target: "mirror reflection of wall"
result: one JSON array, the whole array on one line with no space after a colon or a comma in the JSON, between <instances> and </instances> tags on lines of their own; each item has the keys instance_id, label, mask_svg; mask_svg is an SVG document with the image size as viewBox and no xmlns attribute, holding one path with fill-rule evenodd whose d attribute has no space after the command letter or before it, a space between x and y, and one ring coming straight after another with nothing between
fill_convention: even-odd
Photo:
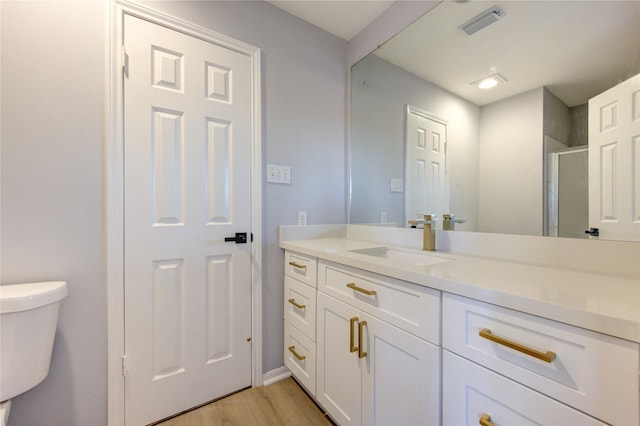
<instances>
[{"instance_id":1,"label":"mirror reflection of wall","mask_svg":"<svg viewBox=\"0 0 640 426\"><path fill-rule=\"evenodd\" d=\"M352 71L351 164L352 172L351 223L380 223L381 214L386 212L387 223L404 227L404 192L390 192L391 179L404 179L404 154L405 111L408 104L448 121L448 141L457 141L447 145L448 179L449 187L455 189L460 196L450 200L450 209L467 222L458 225L458 229L474 230L477 226L478 158L479 111L478 107L373 55L369 55L353 67Z\"/></svg>"},{"instance_id":2,"label":"mirror reflection of wall","mask_svg":"<svg viewBox=\"0 0 640 426\"><path fill-rule=\"evenodd\" d=\"M547 89L540 88L482 107L476 106L373 55L369 55L353 67L352 74L352 107L357 113L352 116L352 180L351 223L382 223L381 217L386 218L386 225L406 226L404 192L391 191L391 179L404 179L404 142L406 105L416 106L446 120L448 125L447 157L448 183L450 188L450 211L465 222L456 226L457 230L507 233L525 235L545 235L545 218L542 214L545 195L543 185L543 138L545 134L558 141L559 149L565 149L576 143L584 143L587 122L585 105L576 109L567 107Z\"/></svg>"},{"instance_id":3,"label":"mirror reflection of wall","mask_svg":"<svg viewBox=\"0 0 640 426\"><path fill-rule=\"evenodd\" d=\"M494 4L479 2L444 2L352 67L351 165L351 199L350 222L406 226L405 198L410 194L398 190L397 182L406 179L404 141L406 136L405 111L410 104L447 122L446 178L450 212L466 222L456 225L456 230L532 235L555 235L551 229L550 171L549 154L588 143L587 99L640 72L640 26L632 24L640 19L640 2L528 2L505 2L506 16L496 24L472 36L461 35L453 22L463 23L468 14ZM483 100L472 93L468 78L460 80L455 88L448 85L456 76L482 73L495 64L503 73L507 63L519 72L504 72L510 78L502 86L503 95ZM589 77L569 68L582 60L597 61L588 66ZM561 73L548 78L544 69L535 68L543 61L549 70L555 62ZM484 38L485 44L461 54L462 45ZM532 59L532 55L556 51L551 59ZM526 88L525 74L541 83ZM571 54L557 54L556 46L571 49ZM529 42L527 48L520 49L510 41ZM572 237L584 237L575 228ZM576 226L582 229L584 224L576 218ZM443 30L443 34L433 34L434 29ZM598 80L596 72L608 77ZM421 77L431 72L433 79Z\"/></svg>"}]
</instances>

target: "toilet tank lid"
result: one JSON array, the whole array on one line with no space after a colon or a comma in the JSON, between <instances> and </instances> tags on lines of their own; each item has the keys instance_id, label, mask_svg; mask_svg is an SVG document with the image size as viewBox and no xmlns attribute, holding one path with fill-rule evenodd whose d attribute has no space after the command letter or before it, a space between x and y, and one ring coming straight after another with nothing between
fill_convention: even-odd
<instances>
[{"instance_id":1,"label":"toilet tank lid","mask_svg":"<svg viewBox=\"0 0 640 426\"><path fill-rule=\"evenodd\" d=\"M43 282L19 284L5 285L0 285L0 314L22 311L32 309L59 301L67 296L67 284L63 281L53 281L49 282Z\"/></svg>"}]
</instances>

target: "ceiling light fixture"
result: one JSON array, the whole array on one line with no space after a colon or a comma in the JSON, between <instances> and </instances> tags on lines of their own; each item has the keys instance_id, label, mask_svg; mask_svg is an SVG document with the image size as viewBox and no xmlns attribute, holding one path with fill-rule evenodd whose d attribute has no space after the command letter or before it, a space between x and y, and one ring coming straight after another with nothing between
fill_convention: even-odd
<instances>
[{"instance_id":1,"label":"ceiling light fixture","mask_svg":"<svg viewBox=\"0 0 640 426\"><path fill-rule=\"evenodd\" d=\"M458 27L460 29L469 36L477 32L491 24L495 22L506 15L506 14L500 7L496 5L485 11L473 18Z\"/></svg>"},{"instance_id":2,"label":"ceiling light fixture","mask_svg":"<svg viewBox=\"0 0 640 426\"><path fill-rule=\"evenodd\" d=\"M508 80L504 76L497 72L495 68L491 67L491 74L479 80L470 83L470 85L475 86L481 89L488 89L494 87L499 83L506 83Z\"/></svg>"}]
</instances>

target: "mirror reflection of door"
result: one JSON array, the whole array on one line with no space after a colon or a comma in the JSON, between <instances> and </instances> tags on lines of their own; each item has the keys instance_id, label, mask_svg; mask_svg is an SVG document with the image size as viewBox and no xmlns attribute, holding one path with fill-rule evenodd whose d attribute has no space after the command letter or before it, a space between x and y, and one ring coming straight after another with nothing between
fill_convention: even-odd
<instances>
[{"instance_id":1,"label":"mirror reflection of door","mask_svg":"<svg viewBox=\"0 0 640 426\"><path fill-rule=\"evenodd\" d=\"M589 100L589 159L591 172L589 178L589 227L599 229L599 238L611 240L640 241L640 73L614 87Z\"/></svg>"},{"instance_id":2,"label":"mirror reflection of door","mask_svg":"<svg viewBox=\"0 0 640 426\"><path fill-rule=\"evenodd\" d=\"M572 148L551 154L551 182L549 210L550 208L549 235L558 237L573 238L588 238L584 231L589 226L588 207L588 150L586 146Z\"/></svg>"},{"instance_id":3,"label":"mirror reflection of door","mask_svg":"<svg viewBox=\"0 0 640 426\"><path fill-rule=\"evenodd\" d=\"M408 220L421 219L423 214L435 214L437 218L441 218L443 213L449 213L448 196L446 181L446 158L447 122L415 107L408 105L406 111L405 156L405 226L408 226Z\"/></svg>"}]
</instances>

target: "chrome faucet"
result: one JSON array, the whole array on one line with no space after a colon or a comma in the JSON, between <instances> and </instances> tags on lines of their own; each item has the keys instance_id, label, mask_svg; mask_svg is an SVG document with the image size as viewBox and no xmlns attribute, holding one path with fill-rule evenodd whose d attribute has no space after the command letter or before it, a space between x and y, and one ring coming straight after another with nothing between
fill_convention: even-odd
<instances>
[{"instance_id":1,"label":"chrome faucet","mask_svg":"<svg viewBox=\"0 0 640 426\"><path fill-rule=\"evenodd\" d=\"M415 220L409 220L408 222L412 228L417 228L417 225L423 224L423 250L428 251L436 251L436 237L435 226L434 228L436 218L435 215L425 214L423 220L419 219Z\"/></svg>"}]
</instances>

